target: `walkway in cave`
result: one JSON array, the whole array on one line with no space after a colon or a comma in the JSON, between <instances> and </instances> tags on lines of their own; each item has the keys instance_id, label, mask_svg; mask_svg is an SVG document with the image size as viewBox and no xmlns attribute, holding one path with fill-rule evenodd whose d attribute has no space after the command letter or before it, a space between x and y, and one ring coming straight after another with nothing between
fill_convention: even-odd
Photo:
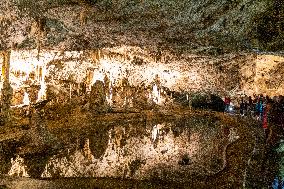
<instances>
[{"instance_id":1,"label":"walkway in cave","mask_svg":"<svg viewBox=\"0 0 284 189\"><path fill-rule=\"evenodd\" d=\"M280 189L284 188L284 138L283 134L278 133L278 138L276 143L272 144L265 144L264 157L259 157L257 153L249 162L250 166L255 166L255 169L259 169L260 171L254 173L261 173L259 174L252 174L250 175L249 171L246 179L243 184L244 188L267 188ZM255 116L247 115L243 117L239 113L235 112L236 113L227 113L232 116L237 116L240 118L246 118L254 122L256 121L258 123L258 127L262 129L262 124ZM256 162L258 158L264 158L261 160L259 160L260 164L257 164ZM259 150L256 145L254 149L255 152ZM258 137L256 140L263 140Z\"/></svg>"}]
</instances>

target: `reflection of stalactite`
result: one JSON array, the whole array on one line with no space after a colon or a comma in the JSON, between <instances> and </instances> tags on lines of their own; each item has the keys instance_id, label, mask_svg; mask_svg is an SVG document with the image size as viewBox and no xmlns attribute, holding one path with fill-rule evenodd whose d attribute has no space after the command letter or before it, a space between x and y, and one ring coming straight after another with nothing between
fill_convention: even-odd
<instances>
[{"instance_id":1,"label":"reflection of stalactite","mask_svg":"<svg viewBox=\"0 0 284 189\"><path fill-rule=\"evenodd\" d=\"M90 149L90 143L89 139L86 139L83 149L83 153L86 158L91 161L95 159L94 158Z\"/></svg>"}]
</instances>

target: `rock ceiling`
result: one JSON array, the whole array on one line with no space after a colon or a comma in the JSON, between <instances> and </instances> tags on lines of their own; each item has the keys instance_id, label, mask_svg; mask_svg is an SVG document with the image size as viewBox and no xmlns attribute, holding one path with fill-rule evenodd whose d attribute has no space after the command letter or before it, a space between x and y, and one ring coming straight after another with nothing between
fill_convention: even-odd
<instances>
[{"instance_id":1,"label":"rock ceiling","mask_svg":"<svg viewBox=\"0 0 284 189\"><path fill-rule=\"evenodd\" d=\"M0 51L12 48L25 49L32 49L39 48L43 49L72 50L94 49L124 45L138 46L144 48L156 50L163 49L170 49L175 53L189 52L194 53L218 53L237 51L251 51L255 49L278 52L283 50L283 5L281 0L206 0L169 0L165 1L157 0L41 0L37 1L31 0L2 0L0 7Z\"/></svg>"}]
</instances>

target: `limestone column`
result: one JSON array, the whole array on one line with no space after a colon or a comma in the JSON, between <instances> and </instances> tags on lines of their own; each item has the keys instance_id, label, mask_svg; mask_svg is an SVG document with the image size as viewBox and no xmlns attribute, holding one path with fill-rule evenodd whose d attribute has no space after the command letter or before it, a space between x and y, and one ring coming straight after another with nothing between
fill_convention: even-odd
<instances>
[{"instance_id":1,"label":"limestone column","mask_svg":"<svg viewBox=\"0 0 284 189\"><path fill-rule=\"evenodd\" d=\"M10 115L9 110L11 105L11 101L13 93L12 87L10 85L9 79L10 61L10 57L11 51L3 51L2 54L3 54L2 73L2 80L3 86L1 92L1 99L2 105L1 110L7 122L7 118L9 120Z\"/></svg>"},{"instance_id":2,"label":"limestone column","mask_svg":"<svg viewBox=\"0 0 284 189\"><path fill-rule=\"evenodd\" d=\"M101 81L97 80L93 85L91 88L90 99L90 109L93 113L97 114L106 113L108 108L107 105L106 95L104 83Z\"/></svg>"}]
</instances>

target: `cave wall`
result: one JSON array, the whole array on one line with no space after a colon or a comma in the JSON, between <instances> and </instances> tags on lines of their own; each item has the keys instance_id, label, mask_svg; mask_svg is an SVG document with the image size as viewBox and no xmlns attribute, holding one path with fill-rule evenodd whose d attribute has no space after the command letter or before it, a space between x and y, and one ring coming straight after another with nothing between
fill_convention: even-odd
<instances>
[{"instance_id":1,"label":"cave wall","mask_svg":"<svg viewBox=\"0 0 284 189\"><path fill-rule=\"evenodd\" d=\"M169 52L164 51L158 56L138 47L125 47L108 48L90 51L56 51L42 50L39 54L37 50L12 50L10 60L10 83L13 89L13 96L12 105L18 105L22 103L27 92L30 102L35 102L41 98L47 98L47 96L54 98L65 98L65 100L90 92L93 84L98 80L104 83L107 103L113 105L116 100L116 105L122 107L127 103L129 105L142 96L154 103L162 105L169 101L171 96L167 91L172 91L185 92L189 94L196 92L208 92L216 94L222 97L226 95L230 95L234 97L243 94L251 95L254 93L264 93L272 96L275 95L283 94L283 82L281 78L283 70L283 57L273 55L249 54L228 54L220 56L206 56L190 55L178 57L173 55Z\"/></svg>"}]
</instances>

